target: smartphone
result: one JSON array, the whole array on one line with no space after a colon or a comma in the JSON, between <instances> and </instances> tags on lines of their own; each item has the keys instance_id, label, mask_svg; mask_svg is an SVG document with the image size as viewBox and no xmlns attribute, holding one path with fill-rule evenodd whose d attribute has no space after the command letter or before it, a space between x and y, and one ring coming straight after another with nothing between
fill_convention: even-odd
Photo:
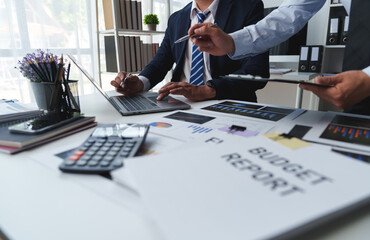
<instances>
[{"instance_id":1,"label":"smartphone","mask_svg":"<svg viewBox=\"0 0 370 240\"><path fill-rule=\"evenodd\" d=\"M82 117L79 113L75 113L71 114L50 112L42 115L31 120L16 124L8 127L9 131L13 133L32 134L37 134L42 133L51 129L53 129L71 122L81 118Z\"/></svg>"}]
</instances>

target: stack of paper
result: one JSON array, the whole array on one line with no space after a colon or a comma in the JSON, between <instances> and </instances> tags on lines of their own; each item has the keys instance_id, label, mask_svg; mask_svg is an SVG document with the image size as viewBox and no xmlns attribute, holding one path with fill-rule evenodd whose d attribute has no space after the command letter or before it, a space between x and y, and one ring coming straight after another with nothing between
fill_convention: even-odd
<instances>
[{"instance_id":1,"label":"stack of paper","mask_svg":"<svg viewBox=\"0 0 370 240\"><path fill-rule=\"evenodd\" d=\"M270 68L270 74L280 75L290 72L292 72L292 69L288 68Z\"/></svg>"},{"instance_id":2,"label":"stack of paper","mask_svg":"<svg viewBox=\"0 0 370 240\"><path fill-rule=\"evenodd\" d=\"M21 103L16 100L7 100L3 99L1 100L0 101L0 123L5 122L16 120L19 120L37 115L41 113L41 111L37 109L27 107L27 106Z\"/></svg>"}]
</instances>

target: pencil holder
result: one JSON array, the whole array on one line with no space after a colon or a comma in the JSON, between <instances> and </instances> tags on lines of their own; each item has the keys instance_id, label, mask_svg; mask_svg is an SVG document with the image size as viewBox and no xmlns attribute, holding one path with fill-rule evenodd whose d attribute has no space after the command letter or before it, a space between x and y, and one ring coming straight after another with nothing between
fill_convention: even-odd
<instances>
[{"instance_id":1,"label":"pencil holder","mask_svg":"<svg viewBox=\"0 0 370 240\"><path fill-rule=\"evenodd\" d=\"M80 112L80 107L78 91L78 80L69 80L67 90L64 83L60 86L61 91L58 97L57 95L57 103L52 106L51 105L54 96L56 92L57 86L55 83L49 82L30 82L33 93L38 107L43 110L49 111L58 109L57 110L65 111Z\"/></svg>"},{"instance_id":2,"label":"pencil holder","mask_svg":"<svg viewBox=\"0 0 370 240\"><path fill-rule=\"evenodd\" d=\"M38 107L43 110L50 110L49 106L51 101L53 92L55 91L56 87L55 83L49 82L30 82L33 93Z\"/></svg>"},{"instance_id":3,"label":"pencil holder","mask_svg":"<svg viewBox=\"0 0 370 240\"><path fill-rule=\"evenodd\" d=\"M71 93L71 100L72 102L70 104L68 103L69 106L71 106L71 111L76 112L80 112L80 104L79 100L78 85L78 80L69 80L68 83L69 89ZM68 99L67 100L68 102Z\"/></svg>"}]
</instances>

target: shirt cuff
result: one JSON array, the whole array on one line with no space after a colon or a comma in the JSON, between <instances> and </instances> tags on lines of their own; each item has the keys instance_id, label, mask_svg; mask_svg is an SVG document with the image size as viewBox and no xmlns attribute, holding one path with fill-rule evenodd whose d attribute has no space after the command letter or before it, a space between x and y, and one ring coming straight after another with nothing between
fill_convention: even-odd
<instances>
[{"instance_id":1,"label":"shirt cuff","mask_svg":"<svg viewBox=\"0 0 370 240\"><path fill-rule=\"evenodd\" d=\"M150 88L150 82L148 78L142 75L139 75L138 78L143 82L144 88L143 86L143 91L148 91Z\"/></svg>"},{"instance_id":2,"label":"shirt cuff","mask_svg":"<svg viewBox=\"0 0 370 240\"><path fill-rule=\"evenodd\" d=\"M370 66L368 66L368 67L362 70L364 72L370 77Z\"/></svg>"},{"instance_id":3,"label":"shirt cuff","mask_svg":"<svg viewBox=\"0 0 370 240\"><path fill-rule=\"evenodd\" d=\"M233 53L229 53L228 55L232 60L236 60L244 58L248 56L247 52L250 52L251 45L253 41L251 36L247 30L245 29L241 29L241 30L228 34L233 38L235 47L235 52Z\"/></svg>"}]
</instances>

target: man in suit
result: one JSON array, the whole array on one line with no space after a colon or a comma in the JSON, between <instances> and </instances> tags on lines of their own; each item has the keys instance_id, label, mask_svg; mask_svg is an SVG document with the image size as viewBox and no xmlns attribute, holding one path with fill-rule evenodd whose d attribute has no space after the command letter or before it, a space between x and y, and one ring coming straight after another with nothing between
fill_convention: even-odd
<instances>
[{"instance_id":1,"label":"man in suit","mask_svg":"<svg viewBox=\"0 0 370 240\"><path fill-rule=\"evenodd\" d=\"M257 101L255 91L264 87L265 83L250 82L225 79L220 77L229 74L245 74L258 75L264 77L269 77L269 61L267 52L251 57L245 58L238 60L232 60L226 56L217 57L204 53L199 52L198 48L189 40L177 44L173 43L178 39L186 35L189 27L199 22L208 22L217 23L217 27L222 29L226 32L232 32L254 23L263 18L263 3L259 0L194 0L179 11L170 16L164 39L157 53L153 59L138 76L130 76L125 72L120 72L115 79L110 83L115 86L117 91L123 94L134 94L143 91L147 91L163 80L168 71L172 68L173 64L176 63L171 82L167 84L159 91L160 95L157 100L159 100L171 93L183 95L189 99L198 101L209 99L233 99L251 101ZM125 78L125 84L121 84Z\"/></svg>"}]
</instances>

